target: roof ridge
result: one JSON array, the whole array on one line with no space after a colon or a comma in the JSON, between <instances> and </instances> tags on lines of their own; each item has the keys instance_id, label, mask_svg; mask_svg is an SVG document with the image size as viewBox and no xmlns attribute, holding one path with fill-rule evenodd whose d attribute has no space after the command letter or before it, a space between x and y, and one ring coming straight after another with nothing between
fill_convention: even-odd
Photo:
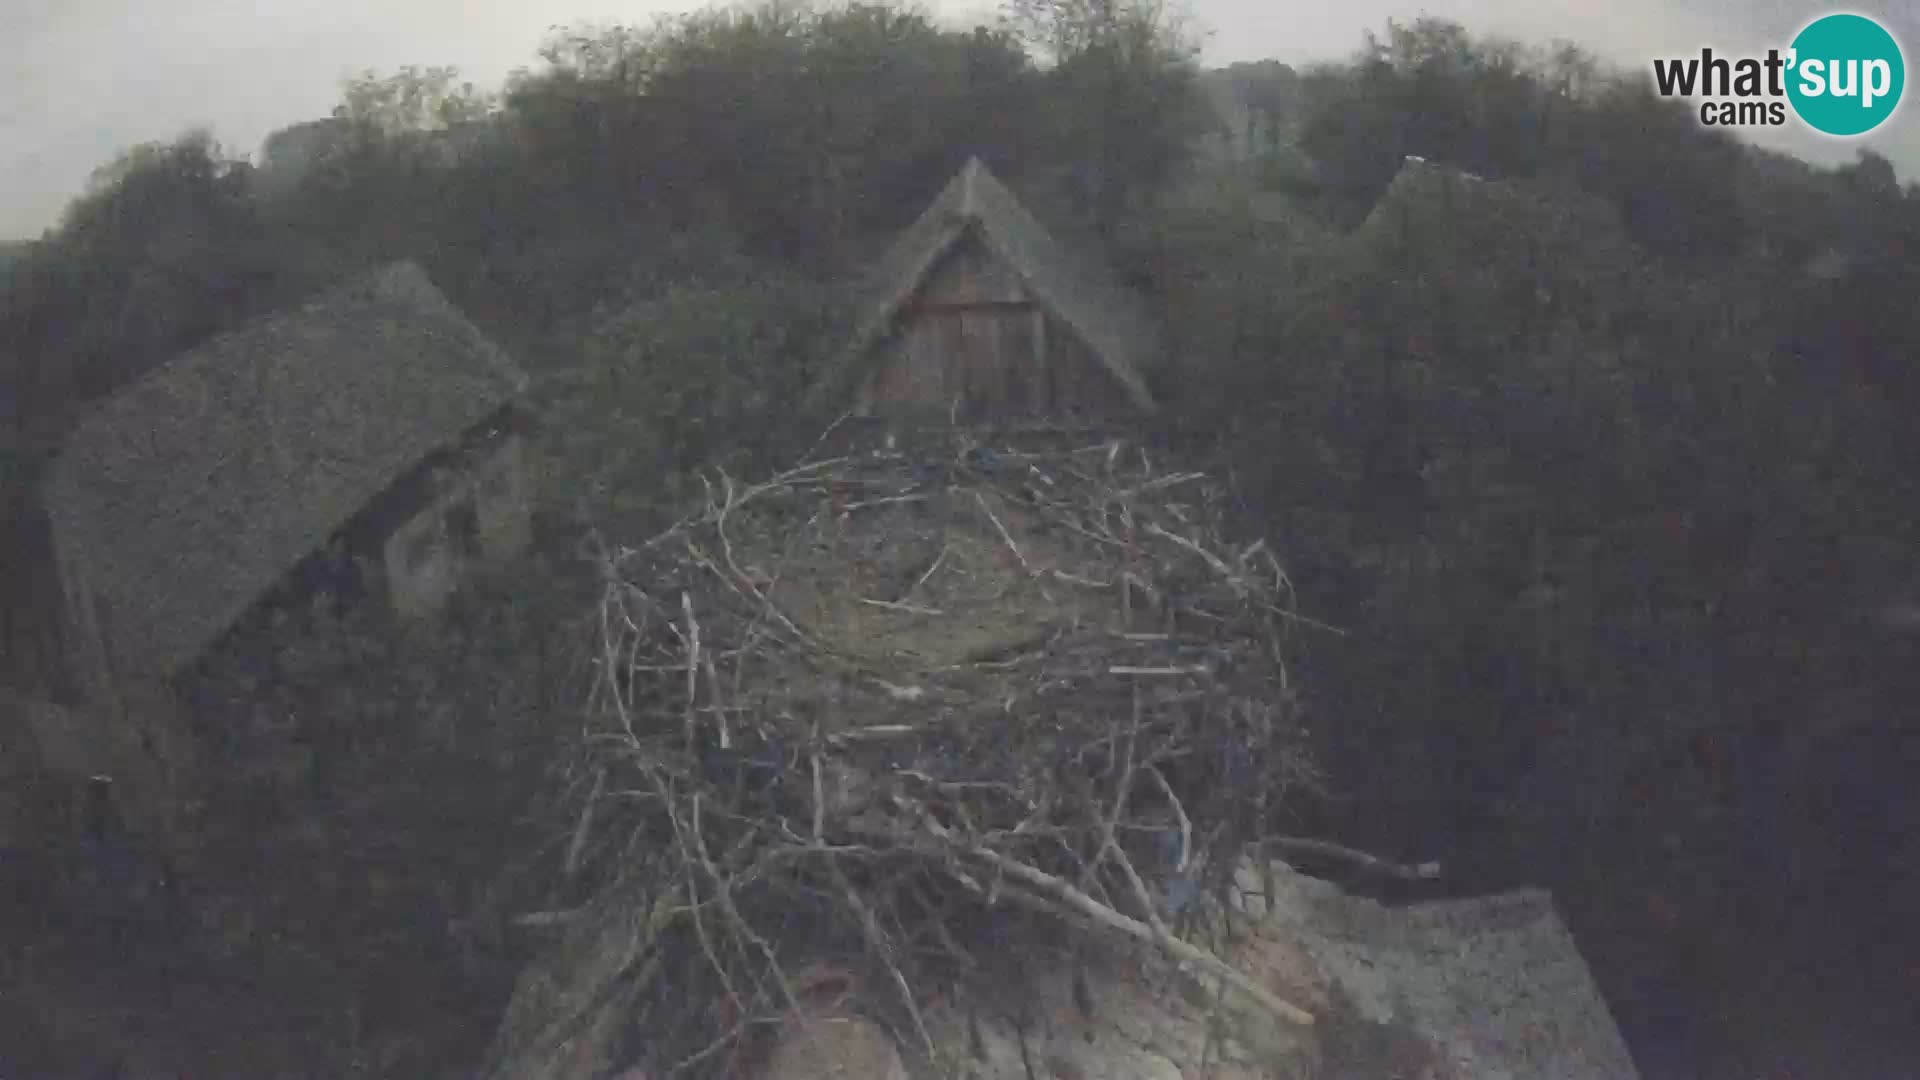
<instances>
[{"instance_id":1,"label":"roof ridge","mask_svg":"<svg viewBox=\"0 0 1920 1080\"><path fill-rule=\"evenodd\" d=\"M1153 398L1142 376L1141 361L1157 347L1158 329L1139 307L1139 298L1092 261L1067 250L976 155L972 155L916 221L902 232L871 276L872 286L854 331L815 386L812 400L821 405L826 394L843 392L850 372L859 366L877 340L888 333L894 317L947 250L972 229L1023 278L1037 300L1090 345L1097 361L1118 380L1127 396L1144 412L1154 412Z\"/></svg>"},{"instance_id":2,"label":"roof ridge","mask_svg":"<svg viewBox=\"0 0 1920 1080\"><path fill-rule=\"evenodd\" d=\"M264 590L417 462L508 402L525 386L525 374L436 288L420 266L402 262L355 274L303 302L250 320L182 352L105 398L69 434L46 482L49 512L63 570L110 604L109 651L131 671L166 674L198 653Z\"/></svg>"},{"instance_id":3,"label":"roof ridge","mask_svg":"<svg viewBox=\"0 0 1920 1080\"><path fill-rule=\"evenodd\" d=\"M980 219L982 215L978 192L980 178L985 171L984 164L977 155L970 155L961 172L962 191L959 212L963 218L976 220Z\"/></svg>"}]
</instances>

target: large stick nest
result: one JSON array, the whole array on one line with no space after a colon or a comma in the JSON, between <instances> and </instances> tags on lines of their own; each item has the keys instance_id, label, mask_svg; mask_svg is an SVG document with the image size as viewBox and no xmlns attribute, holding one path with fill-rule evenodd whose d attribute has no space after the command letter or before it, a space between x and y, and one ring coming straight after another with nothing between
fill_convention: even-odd
<instances>
[{"instance_id":1,"label":"large stick nest","mask_svg":"<svg viewBox=\"0 0 1920 1080\"><path fill-rule=\"evenodd\" d=\"M1219 491L1203 474L1157 471L1146 453L1114 442L1075 450L993 451L965 444L942 456L876 452L810 462L751 486L715 473L696 513L642 546L608 554L595 695L585 747L571 777L564 944L520 987L496 1051L502 1076L581 1075L619 1061L653 1076L737 1072L769 1025L790 1014L824 978L863 983L909 1051L933 1052L920 1011L932 996L965 997L1014 935L1135 937L1222 978L1295 1023L1309 1018L1232 973L1181 935L1184 919L1224 892L1242 852L1266 834L1291 789L1312 780L1293 710L1282 646L1295 627L1286 575L1266 544L1229 545L1217 533Z\"/></svg>"}]
</instances>

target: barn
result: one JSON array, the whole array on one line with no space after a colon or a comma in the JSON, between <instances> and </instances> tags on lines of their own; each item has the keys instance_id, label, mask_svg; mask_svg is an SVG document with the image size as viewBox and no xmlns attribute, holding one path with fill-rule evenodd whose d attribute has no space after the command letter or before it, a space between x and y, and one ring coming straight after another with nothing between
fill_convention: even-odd
<instances>
[{"instance_id":1,"label":"barn","mask_svg":"<svg viewBox=\"0 0 1920 1080\"><path fill-rule=\"evenodd\" d=\"M164 364L109 397L74 425L43 490L59 611L36 620L56 660L25 696L0 692L0 850L73 834L104 792L118 822L178 861L195 857L189 817L208 780L205 740L180 692L196 665L251 618L266 618L318 590L388 606L403 619L429 614L474 571L510 556L530 540L531 483L524 459L525 422L519 403L526 377L437 291L418 265L399 262L354 278L302 305L242 326Z\"/></svg>"},{"instance_id":2,"label":"barn","mask_svg":"<svg viewBox=\"0 0 1920 1080\"><path fill-rule=\"evenodd\" d=\"M973 425L997 426L1109 424L1154 411L1155 402L1143 377L1158 349L1159 334L1140 300L1090 261L1077 258L1060 245L977 158L970 160L880 260L860 300L854 333L815 391L819 409L868 417L921 415Z\"/></svg>"},{"instance_id":3,"label":"barn","mask_svg":"<svg viewBox=\"0 0 1920 1080\"><path fill-rule=\"evenodd\" d=\"M453 589L466 569L509 555L527 540L529 495L517 404L526 377L440 294L417 265L399 262L350 281L302 306L259 320L175 359L113 395L77 425L49 476L47 502L66 615L63 637L71 664L69 696L86 702L113 696L128 679L169 680L215 644L240 618L295 581L328 579L315 568L332 562L350 568L356 592L374 591L403 616L430 612Z\"/></svg>"}]
</instances>

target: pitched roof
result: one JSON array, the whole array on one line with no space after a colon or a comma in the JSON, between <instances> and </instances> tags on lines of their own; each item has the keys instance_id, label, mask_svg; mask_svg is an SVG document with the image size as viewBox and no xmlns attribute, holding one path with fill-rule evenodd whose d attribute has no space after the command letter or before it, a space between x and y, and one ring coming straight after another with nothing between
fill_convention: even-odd
<instances>
[{"instance_id":1,"label":"pitched roof","mask_svg":"<svg viewBox=\"0 0 1920 1080\"><path fill-rule=\"evenodd\" d=\"M1565 226L1589 230L1595 235L1619 233L1617 213L1601 198L1572 188L1521 178L1491 179L1410 154L1360 226L1362 233L1403 226L1415 218L1437 228L1455 230L1469 217L1511 229L1553 221Z\"/></svg>"},{"instance_id":2,"label":"pitched roof","mask_svg":"<svg viewBox=\"0 0 1920 1080\"><path fill-rule=\"evenodd\" d=\"M1638 1071L1589 968L1550 893L1534 889L1391 908L1275 863L1269 885L1248 861L1240 866L1230 898L1267 919L1336 983L1367 1021L1407 1026L1453 1061L1464 1077L1551 1077L1567 1080L1638 1080Z\"/></svg>"},{"instance_id":3,"label":"pitched roof","mask_svg":"<svg viewBox=\"0 0 1920 1080\"><path fill-rule=\"evenodd\" d=\"M49 512L63 568L106 602L101 633L118 668L167 675L195 657L301 559L322 545L363 506L430 453L448 445L520 392L526 376L438 292L418 266L404 261L357 278L295 309L269 316L180 356L117 392L75 426L48 481Z\"/></svg>"},{"instance_id":4,"label":"pitched roof","mask_svg":"<svg viewBox=\"0 0 1920 1080\"><path fill-rule=\"evenodd\" d=\"M851 392L853 384L873 358L873 347L891 331L896 314L917 292L945 254L971 232L976 232L992 253L1017 272L1041 304L1079 335L1139 409L1153 411L1154 403L1141 374L1158 341L1157 330L1135 297L1096 267L1069 254L977 158L971 158L920 217L901 234L876 267L858 307L860 321L846 347L814 392L822 405Z\"/></svg>"}]
</instances>

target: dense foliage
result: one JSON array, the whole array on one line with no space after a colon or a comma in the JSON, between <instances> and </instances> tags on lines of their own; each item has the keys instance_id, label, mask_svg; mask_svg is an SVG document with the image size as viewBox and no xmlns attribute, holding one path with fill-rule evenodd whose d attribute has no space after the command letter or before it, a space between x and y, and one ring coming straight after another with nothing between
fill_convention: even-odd
<instances>
[{"instance_id":1,"label":"dense foliage","mask_svg":"<svg viewBox=\"0 0 1920 1080\"><path fill-rule=\"evenodd\" d=\"M1538 54L1431 21L1391 27L1348 63L1304 72L1263 63L1202 85L1183 26L1152 1L1023 0L1002 25L959 32L882 5L726 10L631 27L561 29L497 97L434 67L351 80L334 118L277 139L256 169L200 134L137 149L105 168L45 238L0 256L0 466L9 508L24 506L38 464L84 405L207 336L378 260L411 257L536 375L545 566L469 599L486 610L426 641L339 622L263 631L274 677L224 698L331 730L328 903L372 914L335 924L374 940L458 918L422 874L398 874L409 899L362 904L371 866L456 840L424 828L398 777L439 776L438 793L520 771L526 717L564 697L550 642L566 630L578 541L592 529L634 537L695 463L728 454L765 462L808 432L790 408L842 324L831 286L870 257L971 153L1026 187L1062 232L1104 233L1130 279L1151 280L1181 348L1165 384L1169 435L1234 479L1248 526L1278 536L1307 609L1348 631L1316 640L1305 680L1349 756L1332 760L1336 780L1405 814L1375 813L1376 840L1488 827L1575 882L1602 856L1565 840L1625 797L1592 776L1632 770L1696 728L1733 726L1787 744L1864 647L1847 618L1912 581L1916 373L1908 358L1920 331L1920 192L1875 154L1829 171L1727 141L1570 46ZM1257 160L1202 199L1159 200L1187 180L1207 87L1224 93ZM1407 154L1483 178L1397 184ZM1561 738L1590 749L1579 785L1553 771ZM395 952L363 977L447 958ZM1464 779L1505 759L1498 791ZM324 934L300 948L348 950Z\"/></svg>"},{"instance_id":2,"label":"dense foliage","mask_svg":"<svg viewBox=\"0 0 1920 1080\"><path fill-rule=\"evenodd\" d=\"M1782 804L1810 798L1819 746L1863 739L1906 710L1912 649L1867 625L1873 609L1913 588L1915 404L1913 312L1890 298L1920 284L1911 244L1920 225L1920 187L1901 188L1877 155L1831 172L1721 140L1567 51L1541 58L1475 41L1449 25L1415 24L1371 43L1354 64L1303 75L1295 131L1318 161L1318 194L1287 212L1252 197L1167 218L1160 249L1169 310L1193 359L1181 418L1240 480L1250 518L1278 533L1304 591L1348 636L1323 640L1309 667L1339 776L1356 796L1346 827L1381 844L1431 844L1487 871L1488 885L1526 876L1617 905L1619 874L1651 859L1647 838L1714 794L1691 766L1728 744ZM1728 834L1727 851L1788 850L1803 841L1752 819ZM1435 167L1403 172L1409 152Z\"/></svg>"}]
</instances>

